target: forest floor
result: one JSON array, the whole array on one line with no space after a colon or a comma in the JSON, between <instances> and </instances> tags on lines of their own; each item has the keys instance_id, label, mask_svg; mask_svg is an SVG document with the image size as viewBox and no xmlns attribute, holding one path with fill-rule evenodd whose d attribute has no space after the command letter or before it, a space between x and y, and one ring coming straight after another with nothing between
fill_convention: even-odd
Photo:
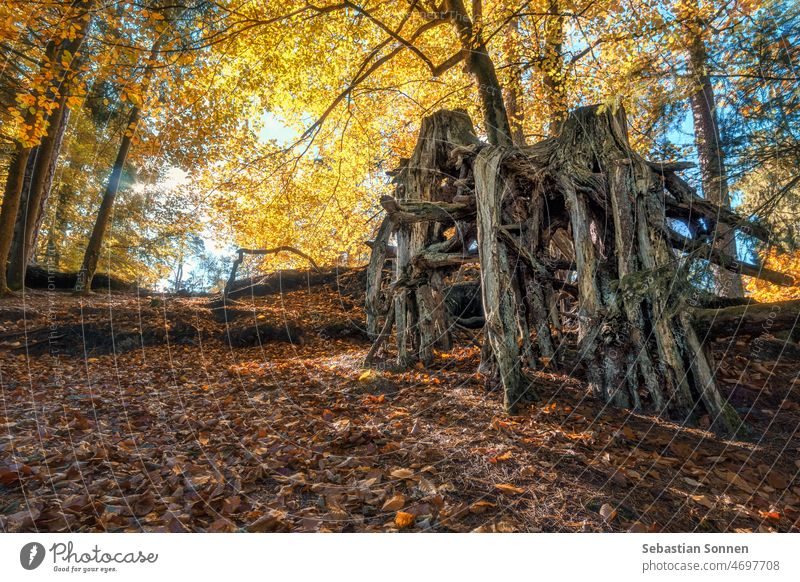
<instances>
[{"instance_id":1,"label":"forest floor","mask_svg":"<svg viewBox=\"0 0 800 582\"><path fill-rule=\"evenodd\" d=\"M713 347L720 366L718 377L752 428L747 440L724 440L700 428L686 428L656 418L603 407L589 396L583 383L553 374L535 375L542 400L511 418L502 413L500 393L486 391L476 371L480 352L468 339L450 353L439 353L432 369L364 371L360 366L370 344L349 325L364 319L357 299L325 286L238 301L239 318L229 325L211 310L208 298L99 294L87 298L37 291L0 301L0 405L0 531L538 531L798 531L800 527L800 389L795 358L755 361L742 341L719 342ZM293 330L295 343L273 339L254 346L232 347L226 330L246 320Z\"/></svg>"}]
</instances>

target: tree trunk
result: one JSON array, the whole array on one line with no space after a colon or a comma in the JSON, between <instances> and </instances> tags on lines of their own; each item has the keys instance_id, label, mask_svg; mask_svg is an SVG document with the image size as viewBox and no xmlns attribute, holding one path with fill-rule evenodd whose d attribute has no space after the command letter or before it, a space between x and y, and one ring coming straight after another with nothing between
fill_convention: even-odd
<instances>
[{"instance_id":1,"label":"tree trunk","mask_svg":"<svg viewBox=\"0 0 800 582\"><path fill-rule=\"evenodd\" d=\"M48 249L49 263L52 269L59 270L69 222L68 217L68 209L74 202L76 194L69 185L62 183L59 189L55 211L53 217L53 221L48 230L48 240L47 245Z\"/></svg>"},{"instance_id":2,"label":"tree trunk","mask_svg":"<svg viewBox=\"0 0 800 582\"><path fill-rule=\"evenodd\" d=\"M507 413L514 413L528 388L528 383L522 371L522 362L520 347L523 338L527 336L527 325L521 331L518 320L519 303L512 280L513 270L505 244L498 244L505 184L500 177L500 163L504 154L502 148L487 148L480 153L474 163L477 209L478 240L481 263L481 290L485 321L485 330L504 391L504 405Z\"/></svg>"},{"instance_id":3,"label":"tree trunk","mask_svg":"<svg viewBox=\"0 0 800 582\"><path fill-rule=\"evenodd\" d=\"M41 231L41 227L45 217L47 205L52 191L53 182L54 182L58 165L58 160L62 147L64 138L71 114L70 108L66 108L62 117L59 131L57 135L57 141L55 145L55 151L51 159L45 182L43 195L41 196L35 224L34 224L30 254L26 261L30 263L34 260L38 237Z\"/></svg>"},{"instance_id":4,"label":"tree trunk","mask_svg":"<svg viewBox=\"0 0 800 582\"><path fill-rule=\"evenodd\" d=\"M505 103L510 126L512 141L515 146L522 146L526 145L524 129L524 101L522 85L522 74L519 61L521 57L518 49L520 45L519 32L519 20L515 18L506 26L505 37L505 50L508 60L507 69L508 79L505 95Z\"/></svg>"},{"instance_id":5,"label":"tree trunk","mask_svg":"<svg viewBox=\"0 0 800 582\"><path fill-rule=\"evenodd\" d=\"M108 225L119 186L138 122L140 113L139 108L134 106L130 113L127 125L99 208L97 216L85 253L82 266L79 272L75 288L76 292L87 293L91 291L92 281L96 271L102 245Z\"/></svg>"},{"instance_id":6,"label":"tree trunk","mask_svg":"<svg viewBox=\"0 0 800 582\"><path fill-rule=\"evenodd\" d=\"M544 51L542 63L543 81L546 91L545 99L550 117L548 132L551 135L557 135L568 111L563 51L564 37L564 17L561 13L561 8L559 0L548 0L548 13L544 21Z\"/></svg>"},{"instance_id":7,"label":"tree trunk","mask_svg":"<svg viewBox=\"0 0 800 582\"><path fill-rule=\"evenodd\" d=\"M27 266L31 262L35 249L36 240L52 185L59 155L69 117L69 111L66 107L65 96L61 101L58 108L50 118L50 127L48 133L39 145L32 151L28 165L30 176L27 189L23 190L14 230L14 237L10 253L9 276L9 286L17 289L22 287Z\"/></svg>"},{"instance_id":8,"label":"tree trunk","mask_svg":"<svg viewBox=\"0 0 800 582\"><path fill-rule=\"evenodd\" d=\"M12 241L14 226L19 207L27 164L31 150L31 148L18 145L7 174L7 178L0 210L0 296L9 293L7 278L7 263Z\"/></svg>"},{"instance_id":9,"label":"tree trunk","mask_svg":"<svg viewBox=\"0 0 800 582\"><path fill-rule=\"evenodd\" d=\"M73 28L69 35L62 35L58 41L51 41L46 48L47 73L53 84L48 89L44 96L58 104L54 111L47 117L47 133L37 148L37 156L24 209L16 247L11 255L8 276L9 285L14 288L23 288L27 264L32 252L36 229L40 219L39 209L42 205L45 189L50 173L51 160L63 135L62 118L66 124L66 103L70 86L80 68L75 66L79 61L78 56L82 48L92 17L93 0L72 0L70 7L76 11L67 21Z\"/></svg>"},{"instance_id":10,"label":"tree trunk","mask_svg":"<svg viewBox=\"0 0 800 582\"><path fill-rule=\"evenodd\" d=\"M381 286L386 259L389 239L394 229L391 217L387 217L382 222L372 246L372 251L367 271L367 276L365 296L365 307L367 332L371 338L376 338L379 332L379 318L387 313L390 307L384 305L381 295Z\"/></svg>"},{"instance_id":11,"label":"tree trunk","mask_svg":"<svg viewBox=\"0 0 800 582\"><path fill-rule=\"evenodd\" d=\"M78 292L87 293L91 292L92 280L95 274L102 244L111 214L125 165L139 121L141 112L139 106L133 106L126 127L103 197L78 276L75 289ZM145 66L141 84L143 101L149 85L154 65L161 46L165 39L165 35L160 35L154 43Z\"/></svg>"},{"instance_id":12,"label":"tree trunk","mask_svg":"<svg viewBox=\"0 0 800 582\"><path fill-rule=\"evenodd\" d=\"M689 31L689 50L691 75L697 87L690 97L694 127L695 141L699 162L704 195L709 200L723 208L730 209L731 202L728 187L724 153L722 145L714 91L711 79L707 72L708 62L706 47L700 34L702 22ZM744 297L744 291L740 275L715 268L718 295L726 297ZM724 251L733 257L737 257L735 234L733 229L717 226L723 231L716 234L715 247Z\"/></svg>"},{"instance_id":13,"label":"tree trunk","mask_svg":"<svg viewBox=\"0 0 800 582\"><path fill-rule=\"evenodd\" d=\"M504 102L502 89L498 80L494 65L489 55L479 27L475 25L469 16L462 0L446 0L451 20L458 34L461 43L462 51L466 51L466 63L467 69L474 78L478 86L484 118L485 129L489 143L493 145L505 146L512 145L511 130ZM473 6L480 7L480 2L474 2Z\"/></svg>"}]
</instances>

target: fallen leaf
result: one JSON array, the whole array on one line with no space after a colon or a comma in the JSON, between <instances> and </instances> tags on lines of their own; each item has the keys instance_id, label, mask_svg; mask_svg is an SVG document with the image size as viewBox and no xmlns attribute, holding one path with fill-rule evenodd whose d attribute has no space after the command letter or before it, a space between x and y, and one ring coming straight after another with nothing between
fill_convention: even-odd
<instances>
[{"instance_id":1,"label":"fallen leaf","mask_svg":"<svg viewBox=\"0 0 800 582\"><path fill-rule=\"evenodd\" d=\"M471 513L480 514L493 507L496 507L496 504L485 500L481 500L472 504L469 509Z\"/></svg>"},{"instance_id":2,"label":"fallen leaf","mask_svg":"<svg viewBox=\"0 0 800 582\"><path fill-rule=\"evenodd\" d=\"M395 524L401 529L407 528L411 526L415 523L415 517L413 514L401 511L398 511L395 517Z\"/></svg>"},{"instance_id":3,"label":"fallen leaf","mask_svg":"<svg viewBox=\"0 0 800 582\"><path fill-rule=\"evenodd\" d=\"M779 512L773 511L759 511L760 516L765 519L776 520L780 520L781 516Z\"/></svg>"},{"instance_id":4,"label":"fallen leaf","mask_svg":"<svg viewBox=\"0 0 800 582\"><path fill-rule=\"evenodd\" d=\"M398 479L408 479L412 478L414 474L415 474L413 470L408 469L404 468L399 468L401 469L396 469L390 472L390 475Z\"/></svg>"},{"instance_id":5,"label":"fallen leaf","mask_svg":"<svg viewBox=\"0 0 800 582\"><path fill-rule=\"evenodd\" d=\"M525 492L525 490L521 488L514 486L510 484L495 484L495 488L506 494L520 494Z\"/></svg>"},{"instance_id":6,"label":"fallen leaf","mask_svg":"<svg viewBox=\"0 0 800 582\"><path fill-rule=\"evenodd\" d=\"M606 522L610 522L614 520L617 516L617 512L611 505L606 503L601 506L599 513L603 518Z\"/></svg>"},{"instance_id":7,"label":"fallen leaf","mask_svg":"<svg viewBox=\"0 0 800 582\"><path fill-rule=\"evenodd\" d=\"M691 499L701 505L709 509L713 509L715 506L714 502L705 495L690 495Z\"/></svg>"},{"instance_id":8,"label":"fallen leaf","mask_svg":"<svg viewBox=\"0 0 800 582\"><path fill-rule=\"evenodd\" d=\"M222 513L229 514L236 512L241 503L241 498L237 495L226 498L223 504Z\"/></svg>"},{"instance_id":9,"label":"fallen leaf","mask_svg":"<svg viewBox=\"0 0 800 582\"><path fill-rule=\"evenodd\" d=\"M282 512L274 511L270 511L255 521L247 527L247 531L254 533L259 533L275 531L281 524L286 515Z\"/></svg>"},{"instance_id":10,"label":"fallen leaf","mask_svg":"<svg viewBox=\"0 0 800 582\"><path fill-rule=\"evenodd\" d=\"M389 499L383 504L382 509L384 511L396 511L403 507L405 503L406 499L404 495L400 494L396 494Z\"/></svg>"},{"instance_id":11,"label":"fallen leaf","mask_svg":"<svg viewBox=\"0 0 800 582\"><path fill-rule=\"evenodd\" d=\"M500 455L493 457L490 458L489 461L494 464L498 463L499 462L510 460L512 458L512 454L510 450Z\"/></svg>"},{"instance_id":12,"label":"fallen leaf","mask_svg":"<svg viewBox=\"0 0 800 582\"><path fill-rule=\"evenodd\" d=\"M779 490L788 488L790 484L790 480L782 474L776 471L770 471L767 475L766 480L769 485L774 488Z\"/></svg>"}]
</instances>

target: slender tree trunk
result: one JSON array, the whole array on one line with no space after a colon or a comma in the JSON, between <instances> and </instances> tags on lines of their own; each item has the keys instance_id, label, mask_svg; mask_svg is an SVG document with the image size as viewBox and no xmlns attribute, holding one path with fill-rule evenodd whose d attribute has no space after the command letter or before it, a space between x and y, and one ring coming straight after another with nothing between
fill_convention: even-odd
<instances>
[{"instance_id":1,"label":"slender tree trunk","mask_svg":"<svg viewBox=\"0 0 800 582\"><path fill-rule=\"evenodd\" d=\"M451 20L460 38L462 50L466 52L466 65L468 70L478 84L484 118L485 129L489 143L495 145L508 146L512 145L511 131L502 91L495 69L480 31L469 16L462 0L447 0L447 5ZM480 11L480 0L473 3L473 13Z\"/></svg>"},{"instance_id":2,"label":"slender tree trunk","mask_svg":"<svg viewBox=\"0 0 800 582\"><path fill-rule=\"evenodd\" d=\"M549 134L557 135L560 127L567 113L567 95L566 90L563 51L564 35L564 18L560 11L561 9L559 0L548 0L548 15L545 19L544 32L544 52L542 64L543 82L546 89L546 102L550 117Z\"/></svg>"},{"instance_id":3,"label":"slender tree trunk","mask_svg":"<svg viewBox=\"0 0 800 582\"><path fill-rule=\"evenodd\" d=\"M690 97L694 125L695 141L699 162L704 195L707 199L724 208L730 208L731 202L728 187L724 154L722 146L713 85L707 71L708 59L706 48L700 33L701 22L690 30L689 49L691 74L697 88ZM715 269L719 296L728 297L742 297L744 292L740 276L722 269ZM722 225L718 225L716 248L723 250L733 257L737 256L734 231Z\"/></svg>"},{"instance_id":4,"label":"slender tree trunk","mask_svg":"<svg viewBox=\"0 0 800 582\"><path fill-rule=\"evenodd\" d=\"M0 295L7 294L9 290L7 281L6 266L11 245L15 222L18 211L23 185L26 168L31 148L18 145L8 172L0 214Z\"/></svg>"},{"instance_id":5,"label":"slender tree trunk","mask_svg":"<svg viewBox=\"0 0 800 582\"><path fill-rule=\"evenodd\" d=\"M23 188L16 220L8 270L8 282L11 288L22 289L27 266L30 262L35 248L35 242L51 187L62 142L69 116L69 112L66 106L66 97L62 96L58 108L51 117L49 131L39 146L35 148L29 159L30 179L27 190Z\"/></svg>"},{"instance_id":6,"label":"slender tree trunk","mask_svg":"<svg viewBox=\"0 0 800 582\"><path fill-rule=\"evenodd\" d=\"M509 62L507 67L508 75L508 81L505 94L505 102L511 130L511 135L514 145L521 146L526 145L524 130L524 107L522 81L522 75L520 66L519 41L519 21L515 17L506 28L505 37L505 51Z\"/></svg>"},{"instance_id":7,"label":"slender tree trunk","mask_svg":"<svg viewBox=\"0 0 800 582\"><path fill-rule=\"evenodd\" d=\"M140 113L139 107L134 107L131 111L125 133L122 139L98 212L97 216L85 253L82 265L77 278L75 289L78 292L88 293L91 289L92 281L96 271L101 249L125 165L131 146L134 133L138 124Z\"/></svg>"},{"instance_id":8,"label":"slender tree trunk","mask_svg":"<svg viewBox=\"0 0 800 582\"><path fill-rule=\"evenodd\" d=\"M134 106L131 110L125 132L103 196L99 210L76 282L75 291L85 293L90 293L93 278L96 272L102 244L107 228L126 162L139 121L141 112L139 106ZM165 37L161 35L156 40L152 47L144 70L141 85L143 102L149 86L154 64Z\"/></svg>"},{"instance_id":9,"label":"slender tree trunk","mask_svg":"<svg viewBox=\"0 0 800 582\"><path fill-rule=\"evenodd\" d=\"M56 206L52 223L48 230L48 240L47 244L50 257L50 264L57 271L60 267L64 242L68 225L68 208L72 203L76 193L65 183L59 188Z\"/></svg>"}]
</instances>

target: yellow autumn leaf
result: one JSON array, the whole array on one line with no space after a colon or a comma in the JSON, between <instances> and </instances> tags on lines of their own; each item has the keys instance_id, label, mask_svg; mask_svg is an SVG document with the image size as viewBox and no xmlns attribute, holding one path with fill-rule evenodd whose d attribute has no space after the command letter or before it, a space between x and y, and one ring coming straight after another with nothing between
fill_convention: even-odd
<instances>
[{"instance_id":1,"label":"yellow autumn leaf","mask_svg":"<svg viewBox=\"0 0 800 582\"><path fill-rule=\"evenodd\" d=\"M495 484L495 488L502 492L506 494L520 494L525 492L525 490L521 488L514 486L510 484Z\"/></svg>"}]
</instances>

